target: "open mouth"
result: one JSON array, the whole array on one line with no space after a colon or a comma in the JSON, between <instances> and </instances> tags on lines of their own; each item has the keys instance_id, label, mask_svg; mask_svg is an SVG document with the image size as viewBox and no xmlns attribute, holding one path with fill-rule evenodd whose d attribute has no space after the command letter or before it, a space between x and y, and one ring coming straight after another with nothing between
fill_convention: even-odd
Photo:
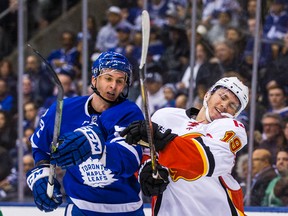
<instances>
[{"instance_id":1,"label":"open mouth","mask_svg":"<svg viewBox=\"0 0 288 216\"><path fill-rule=\"evenodd\" d=\"M107 92L106 94L107 98L112 99L116 98L115 97L115 93Z\"/></svg>"}]
</instances>

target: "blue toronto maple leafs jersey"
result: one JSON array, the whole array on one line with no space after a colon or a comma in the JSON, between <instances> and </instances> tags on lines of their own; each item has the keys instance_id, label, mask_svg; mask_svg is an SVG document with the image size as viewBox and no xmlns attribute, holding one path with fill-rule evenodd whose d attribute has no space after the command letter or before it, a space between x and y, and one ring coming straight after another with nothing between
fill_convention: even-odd
<instances>
[{"instance_id":1,"label":"blue toronto maple leafs jersey","mask_svg":"<svg viewBox=\"0 0 288 216\"><path fill-rule=\"evenodd\" d=\"M136 104L127 100L108 109L100 114L91 116L88 112L88 104L93 96L83 96L64 99L62 121L61 125L60 136L65 133L73 131L77 128L88 124L92 121L96 121L103 132L105 142L104 155L100 160L91 158L91 157L79 165L70 167L66 171L63 182L66 194L69 196L68 202L72 201L76 205L88 215L107 215L117 213L117 215L134 215L142 211L143 205L140 193L140 186L134 173L138 170L142 157L142 150L140 146L132 146L127 144L122 137L119 136L119 132L129 125L132 121L144 119L142 113ZM33 156L36 162L50 159L50 145L53 138L56 104L54 103L40 119L40 125L31 137Z\"/></svg>"}]
</instances>

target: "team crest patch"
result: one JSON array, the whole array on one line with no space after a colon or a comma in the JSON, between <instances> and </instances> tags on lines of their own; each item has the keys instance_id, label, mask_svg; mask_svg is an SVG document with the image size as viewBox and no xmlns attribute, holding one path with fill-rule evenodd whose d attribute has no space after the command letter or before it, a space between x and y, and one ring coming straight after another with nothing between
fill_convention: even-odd
<instances>
[{"instance_id":1,"label":"team crest patch","mask_svg":"<svg viewBox=\"0 0 288 216\"><path fill-rule=\"evenodd\" d=\"M111 170L106 168L98 159L93 159L90 157L89 159L79 165L79 169L81 173L82 178L84 181L83 183L89 186L94 187L100 187L102 188L113 183L114 182L118 180L114 178L114 175Z\"/></svg>"}]
</instances>

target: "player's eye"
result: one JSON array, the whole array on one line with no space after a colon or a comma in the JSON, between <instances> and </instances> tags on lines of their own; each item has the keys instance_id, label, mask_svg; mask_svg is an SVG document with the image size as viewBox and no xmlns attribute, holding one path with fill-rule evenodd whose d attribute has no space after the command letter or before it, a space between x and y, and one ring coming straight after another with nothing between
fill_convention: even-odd
<instances>
[{"instance_id":1,"label":"player's eye","mask_svg":"<svg viewBox=\"0 0 288 216\"><path fill-rule=\"evenodd\" d=\"M125 84L125 80L123 79L118 79L116 80L117 84L122 85L123 85Z\"/></svg>"},{"instance_id":2,"label":"player's eye","mask_svg":"<svg viewBox=\"0 0 288 216\"><path fill-rule=\"evenodd\" d=\"M236 112L238 110L239 106L238 106L234 103L230 103L229 105L231 109L235 111Z\"/></svg>"},{"instance_id":3,"label":"player's eye","mask_svg":"<svg viewBox=\"0 0 288 216\"><path fill-rule=\"evenodd\" d=\"M105 76L105 80L109 82L113 81L113 79L111 77L107 76Z\"/></svg>"},{"instance_id":4,"label":"player's eye","mask_svg":"<svg viewBox=\"0 0 288 216\"><path fill-rule=\"evenodd\" d=\"M226 100L227 98L225 94L219 94L219 95L222 100Z\"/></svg>"}]
</instances>

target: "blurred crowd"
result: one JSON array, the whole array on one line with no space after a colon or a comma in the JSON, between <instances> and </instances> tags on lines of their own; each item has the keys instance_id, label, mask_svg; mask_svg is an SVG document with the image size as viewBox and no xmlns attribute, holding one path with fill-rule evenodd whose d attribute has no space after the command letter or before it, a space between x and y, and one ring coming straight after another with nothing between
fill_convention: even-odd
<instances>
[{"instance_id":1,"label":"blurred crowd","mask_svg":"<svg viewBox=\"0 0 288 216\"><path fill-rule=\"evenodd\" d=\"M158 109L165 107L187 108L191 83L194 97L192 103L197 109L202 106L204 94L214 82L224 76L236 76L251 88L253 65L253 52L256 33L256 0L197 0L195 62L194 68L190 68L191 26L192 0L147 0L147 7L151 21L150 39L146 67L146 85L149 99L150 113L152 114ZM261 25L259 34L260 40L258 58L258 73L256 102L255 131L253 138L254 147L252 156L253 164L251 194L251 206L288 206L288 107L287 103L288 83L288 0L270 0L262 2ZM17 25L16 6L5 19L0 19L0 170L0 200L16 200L17 179L24 179L17 176L17 152L19 141L17 141L17 72L8 57L17 41ZM138 66L140 61L142 37L141 30L141 15L144 5L144 0L129 0L109 7L106 12L106 16L101 20L102 26L96 26L96 19L102 19L91 13L87 19L89 56L90 64L103 51L111 50L124 54L133 66L133 83L130 89L129 98L142 108L139 84ZM25 73L22 81L24 98L23 105L24 114L23 129L24 157L22 158L25 172L34 166L29 137L39 123L39 118L57 98L57 90L49 77L49 73L37 56L30 54L25 57ZM58 74L59 79L64 87L65 97L81 95L82 89L87 88L88 95L92 93L89 83L82 83L82 32L64 31L58 36L62 46L52 51L46 58ZM32 37L35 33L51 23L59 14L58 1L32 0L27 3L34 13L28 24L29 32L28 37ZM232 173L246 192L248 168L248 146L238 156ZM237 119L245 125L248 135L250 120L250 103ZM13 7L17 0L1 1L1 8ZM31 197L30 190L25 188L25 196ZM79 1L70 1L69 8ZM91 73L88 68L87 73Z\"/></svg>"}]
</instances>

